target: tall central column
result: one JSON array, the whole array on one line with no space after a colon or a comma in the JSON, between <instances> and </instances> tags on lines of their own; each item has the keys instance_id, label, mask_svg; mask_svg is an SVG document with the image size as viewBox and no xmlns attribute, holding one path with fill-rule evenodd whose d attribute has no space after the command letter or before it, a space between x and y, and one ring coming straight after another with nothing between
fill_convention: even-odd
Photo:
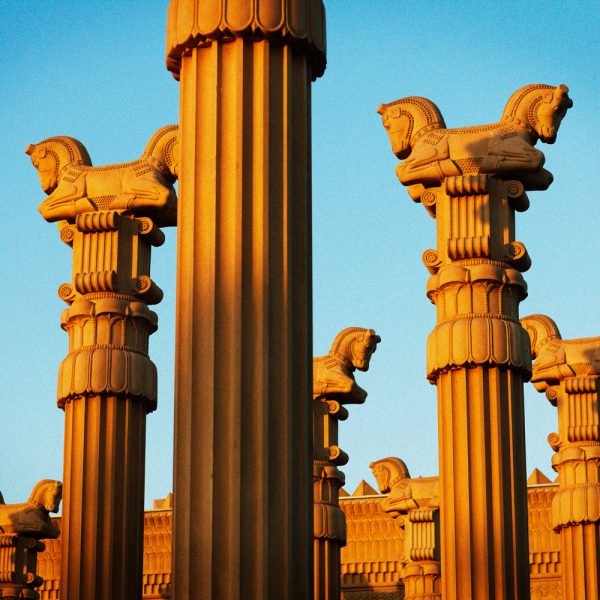
<instances>
[{"instance_id":1,"label":"tall central column","mask_svg":"<svg viewBox=\"0 0 600 600\"><path fill-rule=\"evenodd\" d=\"M312 351L311 258L311 81L324 71L324 11L321 0L249 0L227 1L171 0L167 36L167 66L181 82L180 126L181 158L179 177L178 255L176 353L174 481L174 592L177 600L201 598L305 599L312 595L312 523L311 364Z\"/></svg>"},{"instance_id":2,"label":"tall central column","mask_svg":"<svg viewBox=\"0 0 600 600\"><path fill-rule=\"evenodd\" d=\"M437 105L422 97L409 97L379 107L395 154L405 161L397 167L397 175L415 201L421 202L437 223L437 248L424 251L423 260L431 275L427 287L429 299L437 306L437 324L427 343L427 378L438 387L442 593L444 600L501 600L529 598L529 586L523 383L531 374L528 337L518 321L518 304L526 295L526 285L521 273L531 265L523 243L515 241L515 211L525 211L529 204L525 190L548 188L553 178L543 167L544 155L533 147L538 139L552 143L567 109L572 105L565 86L531 85L518 90L511 96L499 123L448 130Z\"/></svg>"}]
</instances>

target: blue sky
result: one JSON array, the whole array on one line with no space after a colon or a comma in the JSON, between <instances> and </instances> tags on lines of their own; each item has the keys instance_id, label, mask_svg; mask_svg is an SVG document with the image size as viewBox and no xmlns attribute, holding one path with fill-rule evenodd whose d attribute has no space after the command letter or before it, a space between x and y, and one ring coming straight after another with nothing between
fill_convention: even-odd
<instances>
[{"instance_id":1,"label":"blue sky","mask_svg":"<svg viewBox=\"0 0 600 600\"><path fill-rule=\"evenodd\" d=\"M376 109L379 104L410 95L426 96L438 104L449 128L497 121L511 92L528 83L568 84L575 105L564 120L555 146L539 145L556 180L547 192L530 193L531 209L517 216L517 239L525 243L534 264L525 275L530 295L521 305L521 315L542 312L554 318L566 339L600 334L598 267L600 96L599 2L409 2L386 0L326 0L328 27L328 69L313 86L314 355L324 354L338 331L347 326L374 327L383 338L369 372L356 377L369 394L366 405L350 407L350 418L341 425L341 445L351 458L345 470L350 492L364 477L373 483L368 462L391 455L404 458L413 476L437 474L436 390L425 379L425 338L436 322L434 311L424 293L428 275L421 261L422 251L435 245L435 224L422 207L413 203L394 175L396 163ZM34 1L0 0L0 39L2 107L0 115L3 226L0 238L2 294L0 298L0 413L2 417L0 488L8 502L22 501L39 478L62 478L63 413L55 407L56 370L67 349L67 338L58 325L63 305L56 293L59 284L70 280L71 250L59 240L57 228L41 219L36 206L45 198L24 147L52 135L70 135L83 141L96 165L135 159L155 129L178 120L178 85L164 68L166 1ZM159 409L148 417L146 505L171 491L172 450L175 230L167 230L167 244L154 251L152 276L166 293L158 308L160 330L152 336L150 353L160 372ZM552 477L547 434L556 430L556 414L546 398L526 385L528 473L536 466Z\"/></svg>"}]
</instances>

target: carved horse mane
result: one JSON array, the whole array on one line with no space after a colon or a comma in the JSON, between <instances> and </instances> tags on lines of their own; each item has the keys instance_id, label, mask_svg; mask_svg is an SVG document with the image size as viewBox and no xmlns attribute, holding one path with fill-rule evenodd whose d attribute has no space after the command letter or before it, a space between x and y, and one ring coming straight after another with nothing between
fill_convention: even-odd
<instances>
[{"instance_id":1,"label":"carved horse mane","mask_svg":"<svg viewBox=\"0 0 600 600\"><path fill-rule=\"evenodd\" d=\"M169 172L173 177L177 179L177 163L176 148L178 132L178 125L168 125L158 130L152 135L139 159L133 161L100 167L93 167L90 156L83 143L76 139L68 136L57 136L48 138L36 144L29 144L25 151L34 161L34 165L48 158L54 159L54 166L51 181L44 191L49 194L55 190L63 173L70 167L76 166L84 171L90 169L125 169L136 165L142 161L149 160L160 170Z\"/></svg>"},{"instance_id":2,"label":"carved horse mane","mask_svg":"<svg viewBox=\"0 0 600 600\"><path fill-rule=\"evenodd\" d=\"M373 462L369 465L376 479L381 493L389 493L393 486L400 481L410 478L408 469L404 461L396 457L388 457Z\"/></svg>"},{"instance_id":3,"label":"carved horse mane","mask_svg":"<svg viewBox=\"0 0 600 600\"><path fill-rule=\"evenodd\" d=\"M354 350L354 345L359 344L371 338L378 344L382 339L377 335L373 329L369 329L356 327L349 327L339 332L336 336L332 344L329 355L334 357L352 371L356 369L355 361L356 357Z\"/></svg>"},{"instance_id":4,"label":"carved horse mane","mask_svg":"<svg viewBox=\"0 0 600 600\"><path fill-rule=\"evenodd\" d=\"M552 340L558 341L562 340L560 333L556 324L550 317L540 314L534 314L520 319L521 324L528 334L530 339L532 358L537 357L540 347Z\"/></svg>"},{"instance_id":5,"label":"carved horse mane","mask_svg":"<svg viewBox=\"0 0 600 600\"><path fill-rule=\"evenodd\" d=\"M556 86L541 84L530 84L514 92L509 99L499 122L488 125L448 130L449 132L466 134L480 131L484 128L500 128L503 122L509 122L528 133L534 144L538 138L547 143L554 143L562 115L558 115L562 106L565 110L572 107L572 101L568 96L568 87L563 84ZM401 160L409 156L416 142L424 135L434 130L447 128L438 107L431 101L423 97L412 96L379 106L377 112L381 115L391 141L394 154ZM540 115L540 109L545 105L548 110Z\"/></svg>"}]
</instances>

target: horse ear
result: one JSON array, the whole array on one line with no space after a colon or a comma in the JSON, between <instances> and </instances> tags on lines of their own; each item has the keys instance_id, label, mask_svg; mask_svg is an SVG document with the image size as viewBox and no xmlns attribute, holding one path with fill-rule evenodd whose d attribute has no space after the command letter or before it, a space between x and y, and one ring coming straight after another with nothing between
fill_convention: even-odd
<instances>
[{"instance_id":1,"label":"horse ear","mask_svg":"<svg viewBox=\"0 0 600 600\"><path fill-rule=\"evenodd\" d=\"M26 154L30 156L31 156L35 149L35 145L34 144L30 144L26 147L25 152Z\"/></svg>"},{"instance_id":2,"label":"horse ear","mask_svg":"<svg viewBox=\"0 0 600 600\"><path fill-rule=\"evenodd\" d=\"M384 104L380 104L377 109L377 113L381 115L383 115L384 110L386 105Z\"/></svg>"}]
</instances>

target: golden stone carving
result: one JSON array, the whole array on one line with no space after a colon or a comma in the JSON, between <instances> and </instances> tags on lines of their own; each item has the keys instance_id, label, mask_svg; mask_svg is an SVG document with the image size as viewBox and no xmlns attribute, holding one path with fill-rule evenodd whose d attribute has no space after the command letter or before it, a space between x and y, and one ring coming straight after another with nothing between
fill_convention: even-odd
<instances>
[{"instance_id":1,"label":"golden stone carving","mask_svg":"<svg viewBox=\"0 0 600 600\"><path fill-rule=\"evenodd\" d=\"M339 492L345 481L345 475L336 467L347 463L349 456L338 447L338 423L348 418L348 412L343 405L364 402L368 393L355 382L354 370L368 371L371 357L381 339L372 329L350 327L339 332L334 341L328 355L313 358L313 462L314 502L314 561L315 567L314 600L326 600L340 598L340 548L346 544L346 525L344 515L339 506Z\"/></svg>"},{"instance_id":2,"label":"golden stone carving","mask_svg":"<svg viewBox=\"0 0 600 600\"><path fill-rule=\"evenodd\" d=\"M407 186L418 184L427 187L438 185L446 178L463 175L492 174L503 178L520 180L528 190L546 189L552 181L552 175L543 168L544 155L532 147L538 139L546 143L554 143L560 123L566 112L573 104L568 95L568 87L562 84L556 87L539 84L532 84L516 91L509 100L499 122L493 124L455 129L447 129L438 107L428 99L419 97L408 97L379 107L378 112L382 115L394 152L399 159L407 159L398 167L397 172L400 181Z\"/></svg>"},{"instance_id":3,"label":"golden stone carving","mask_svg":"<svg viewBox=\"0 0 600 600\"><path fill-rule=\"evenodd\" d=\"M40 539L56 539L60 533L57 526L50 517L49 513L58 511L62 495L62 483L54 480L42 480L35 485L27 502L16 504L6 504L0 493L0 597L4 600L19 600L24 599L39 600L40 595L35 589L40 587L45 581L37 573L37 555L46 548Z\"/></svg>"},{"instance_id":4,"label":"golden stone carving","mask_svg":"<svg viewBox=\"0 0 600 600\"><path fill-rule=\"evenodd\" d=\"M381 499L382 509L396 520L397 525L405 531L401 574L405 588L405 600L441 600L441 578L439 533L440 490L438 477L422 477L411 479L404 461L395 457L390 457L373 462L370 466L377 481L381 493L388 494Z\"/></svg>"},{"instance_id":5,"label":"golden stone carving","mask_svg":"<svg viewBox=\"0 0 600 600\"><path fill-rule=\"evenodd\" d=\"M39 174L42 188L49 196L38 208L46 221L68 220L72 222L81 214L106 210L135 212L139 216L147 215L154 218L159 226L176 225L176 196L172 186L177 177L178 153L178 125L171 125L159 129L150 139L140 159L132 162L98 167L94 167L85 146L76 139L66 136L56 136L28 146L26 150Z\"/></svg>"},{"instance_id":6,"label":"golden stone carving","mask_svg":"<svg viewBox=\"0 0 600 600\"><path fill-rule=\"evenodd\" d=\"M343 330L337 335L328 354L324 356L313 358L313 397L325 396L330 399L340 399L345 404L365 402L367 394L356 382L354 376L354 370L368 371L370 359L381 339L373 330L351 327Z\"/></svg>"},{"instance_id":7,"label":"golden stone carving","mask_svg":"<svg viewBox=\"0 0 600 600\"><path fill-rule=\"evenodd\" d=\"M170 0L167 27L167 67L179 80L181 67L181 56L193 48L208 45L215 41L226 42L239 37L252 41L268 39L274 43L285 43L307 54L312 65L312 76L313 80L322 75L326 66L325 9L322 0L257 0L250 2L246 0L212 0L200 2L196 0Z\"/></svg>"},{"instance_id":8,"label":"golden stone carving","mask_svg":"<svg viewBox=\"0 0 600 600\"><path fill-rule=\"evenodd\" d=\"M437 312L437 324L427 342L427 377L438 388L440 474L441 504L441 556L444 569L442 596L447 600L495 597L529 598L527 563L523 381L531 376L531 364L527 336L519 323L519 303L528 293L522 274L532 265L524 244L515 239L515 213L527 210L529 201L526 190L546 190L553 178L544 168L544 155L533 147L538 140L553 144L562 120L572 103L566 86L531 84L513 93L498 124L448 129L438 108L428 99L411 96L378 107L395 155L404 161L395 170L413 200L421 203L437 225L437 246L423 252L423 261L430 275L426 291ZM465 501L454 501L458 489ZM493 482L494 495L489 492L488 482ZM509 556L500 549L511 548ZM489 450L490 438L496 450Z\"/></svg>"},{"instance_id":9,"label":"golden stone carving","mask_svg":"<svg viewBox=\"0 0 600 600\"><path fill-rule=\"evenodd\" d=\"M553 498L552 519L554 528L560 534L562 555L565 559L563 565L563 597L575 600L594 598L600 596L600 581L588 574L597 572L600 561L600 412L598 406L600 383L600 336L563 341L555 321L544 315L531 315L520 320L531 339L531 354L534 359L532 381L538 391L543 392L558 411L558 433L551 433L547 439L556 452L551 463L558 474L558 490Z\"/></svg>"},{"instance_id":10,"label":"golden stone carving","mask_svg":"<svg viewBox=\"0 0 600 600\"><path fill-rule=\"evenodd\" d=\"M57 538L60 532L50 518L49 513L57 513L62 496L62 483L54 480L42 480L34 487L27 502L18 504L5 504L0 494L0 534L18 534L37 539L52 538Z\"/></svg>"}]
</instances>

